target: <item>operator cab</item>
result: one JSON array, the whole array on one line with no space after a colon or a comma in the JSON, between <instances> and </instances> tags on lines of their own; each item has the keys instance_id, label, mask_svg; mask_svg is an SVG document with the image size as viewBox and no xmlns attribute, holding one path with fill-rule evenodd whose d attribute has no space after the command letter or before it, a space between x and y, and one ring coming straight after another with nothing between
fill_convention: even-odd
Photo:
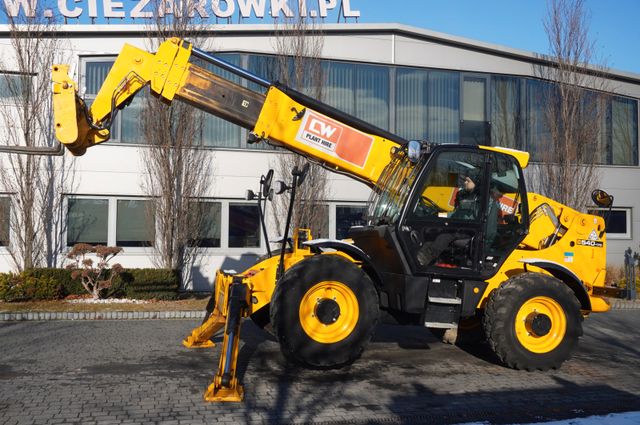
<instances>
[{"instance_id":1,"label":"operator cab","mask_svg":"<svg viewBox=\"0 0 640 425\"><path fill-rule=\"evenodd\" d=\"M525 184L518 158L498 149L459 145L424 145L419 156L407 148L399 149L379 180L379 189L371 196L368 214L368 226L352 230L350 236L356 245L370 256L373 263L385 268L379 271L392 298L399 294L406 300L388 300L399 309L419 311L423 307L425 280L441 279L483 281L494 275L508 256L518 245L527 233L529 219ZM412 294L418 299L412 309Z\"/></svg>"}]
</instances>

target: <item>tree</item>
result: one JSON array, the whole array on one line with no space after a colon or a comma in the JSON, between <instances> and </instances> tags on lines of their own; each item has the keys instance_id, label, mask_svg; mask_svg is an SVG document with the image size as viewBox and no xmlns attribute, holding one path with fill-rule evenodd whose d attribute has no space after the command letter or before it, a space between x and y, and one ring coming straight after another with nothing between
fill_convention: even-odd
<instances>
[{"instance_id":1,"label":"tree","mask_svg":"<svg viewBox=\"0 0 640 425\"><path fill-rule=\"evenodd\" d=\"M550 63L535 68L537 76L550 82L539 94L538 100L543 107L543 113L540 119L547 137L546 144L533 148L538 150L541 163L533 168L533 188L540 193L578 210L585 210L590 192L599 185L598 153L603 151L601 144L603 129L601 124L605 111L605 79L601 77L606 69L604 65L596 66L594 41L590 39L588 17L583 0L549 0L547 16L544 21L544 27L549 41Z\"/></svg>"},{"instance_id":2,"label":"tree","mask_svg":"<svg viewBox=\"0 0 640 425\"><path fill-rule=\"evenodd\" d=\"M119 262L110 266L108 262L121 252L123 248L115 247L110 247L98 245L94 246L87 244L81 243L74 245L67 255L67 258L72 260L72 263L68 264L66 268L71 271L71 278L79 281L95 301L103 296L107 299L111 294L104 294L104 290L113 288L113 279L122 273L123 269ZM92 259L88 255L97 257L97 262Z\"/></svg>"},{"instance_id":3,"label":"tree","mask_svg":"<svg viewBox=\"0 0 640 425\"><path fill-rule=\"evenodd\" d=\"M197 258L199 251L195 246L205 212L198 201L207 194L210 186L213 166L211 153L199 147L203 120L203 113L182 102L174 102L170 106L146 95L142 101L141 125L142 135L148 147L142 150L142 166L144 173L143 189L149 198L149 215L155 219L156 235L154 249L156 253L156 266L189 272L189 266ZM185 38L197 42L194 38L198 33L198 25L193 17L195 2L170 2L160 1L155 4L156 12L149 27L148 48L155 51L160 43L172 37Z\"/></svg>"},{"instance_id":4,"label":"tree","mask_svg":"<svg viewBox=\"0 0 640 425\"><path fill-rule=\"evenodd\" d=\"M314 20L294 11L294 18L284 17L281 22L275 21L275 50L277 55L276 74L279 81L292 88L305 93L316 99L321 99L324 76L320 58L324 44L323 34ZM291 228L302 227L311 228L314 237L328 237L325 231L328 227L328 210L324 203L328 195L328 184L327 171L319 165L299 155L283 152L278 155L275 166L276 174L287 180L291 179L291 170L295 167L301 169L305 163L310 162L310 167L305 182L297 191ZM288 199L279 196L274 203L274 212L275 222L278 229L283 229L287 213Z\"/></svg>"},{"instance_id":5,"label":"tree","mask_svg":"<svg viewBox=\"0 0 640 425\"><path fill-rule=\"evenodd\" d=\"M46 17L47 4L43 2L29 2L28 8L13 14L7 8L3 9L9 30L9 48L3 48L0 54L0 69L6 72L0 73L0 91L3 97L0 108L0 143L22 149L41 148L51 148L57 143L53 134L53 118L51 92L51 67L53 63L66 60L60 54L66 52L57 37L55 17ZM71 191L74 175L73 162L63 156L38 156L12 153L1 155L0 182L0 191L10 194L11 200L9 219L11 232L8 249L16 269L22 270L40 266L54 267L58 265L58 255L65 246L63 239L65 224L62 193Z\"/></svg>"}]
</instances>

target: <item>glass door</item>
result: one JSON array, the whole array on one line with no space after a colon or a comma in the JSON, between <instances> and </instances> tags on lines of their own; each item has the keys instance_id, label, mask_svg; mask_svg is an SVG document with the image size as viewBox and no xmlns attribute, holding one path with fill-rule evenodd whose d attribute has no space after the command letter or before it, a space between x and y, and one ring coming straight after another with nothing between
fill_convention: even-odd
<instances>
[{"instance_id":1,"label":"glass door","mask_svg":"<svg viewBox=\"0 0 640 425\"><path fill-rule=\"evenodd\" d=\"M480 75L470 74L461 74L462 82L461 99L462 111L460 125L460 143L471 145L490 145L490 123L488 119L489 113L488 97L489 77Z\"/></svg>"}]
</instances>

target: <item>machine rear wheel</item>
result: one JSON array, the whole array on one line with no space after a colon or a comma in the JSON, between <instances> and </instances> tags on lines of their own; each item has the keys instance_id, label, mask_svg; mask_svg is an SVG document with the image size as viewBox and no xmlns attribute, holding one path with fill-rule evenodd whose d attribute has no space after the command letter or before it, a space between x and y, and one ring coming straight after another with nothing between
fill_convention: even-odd
<instances>
[{"instance_id":1,"label":"machine rear wheel","mask_svg":"<svg viewBox=\"0 0 640 425\"><path fill-rule=\"evenodd\" d=\"M353 362L359 357L371 338L379 317L378 296L373 283L367 274L353 263L336 255L317 255L302 261L289 269L277 284L271 303L271 321L282 351L286 358L300 364L311 367L339 367Z\"/></svg>"},{"instance_id":2,"label":"machine rear wheel","mask_svg":"<svg viewBox=\"0 0 640 425\"><path fill-rule=\"evenodd\" d=\"M582 318L579 302L570 288L562 282L550 276L537 273L524 273L510 279L491 294L485 311L484 324L487 339L494 352L508 366L516 369L537 370L547 370L551 368L557 368L570 357L582 333Z\"/></svg>"}]
</instances>

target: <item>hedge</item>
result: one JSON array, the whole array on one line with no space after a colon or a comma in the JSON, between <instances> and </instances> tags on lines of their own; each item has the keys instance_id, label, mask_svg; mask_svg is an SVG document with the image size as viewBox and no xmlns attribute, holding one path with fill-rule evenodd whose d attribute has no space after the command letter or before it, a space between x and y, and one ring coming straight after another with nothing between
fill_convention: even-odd
<instances>
[{"instance_id":1,"label":"hedge","mask_svg":"<svg viewBox=\"0 0 640 425\"><path fill-rule=\"evenodd\" d=\"M5 274L0 274L0 299L9 302L14 302L34 300L47 300L60 298L61 294L61 285L54 279L50 277L36 277L25 274L19 274L7 273Z\"/></svg>"},{"instance_id":2,"label":"hedge","mask_svg":"<svg viewBox=\"0 0 640 425\"><path fill-rule=\"evenodd\" d=\"M6 273L0 273L0 300L11 302L15 301L46 300L59 299L68 295L83 295L87 293L79 281L71 279L71 270L52 268L40 268L26 271L20 274ZM180 272L163 269L126 269L123 273L114 280L113 288L107 291L114 292L113 296L141 299L173 300L178 298L180 283Z\"/></svg>"},{"instance_id":3,"label":"hedge","mask_svg":"<svg viewBox=\"0 0 640 425\"><path fill-rule=\"evenodd\" d=\"M177 298L180 286L180 274L178 270L158 269L126 269L114 282L114 286L119 286L120 280L124 285L124 294L127 298L144 299L173 300Z\"/></svg>"},{"instance_id":4,"label":"hedge","mask_svg":"<svg viewBox=\"0 0 640 425\"><path fill-rule=\"evenodd\" d=\"M71 271L66 269L54 268L39 268L37 269L31 269L24 272L25 275L32 276L38 278L51 278L55 280L60 284L61 288L60 296L63 297L70 295L81 295L86 293L86 291L80 282L71 278Z\"/></svg>"}]
</instances>

